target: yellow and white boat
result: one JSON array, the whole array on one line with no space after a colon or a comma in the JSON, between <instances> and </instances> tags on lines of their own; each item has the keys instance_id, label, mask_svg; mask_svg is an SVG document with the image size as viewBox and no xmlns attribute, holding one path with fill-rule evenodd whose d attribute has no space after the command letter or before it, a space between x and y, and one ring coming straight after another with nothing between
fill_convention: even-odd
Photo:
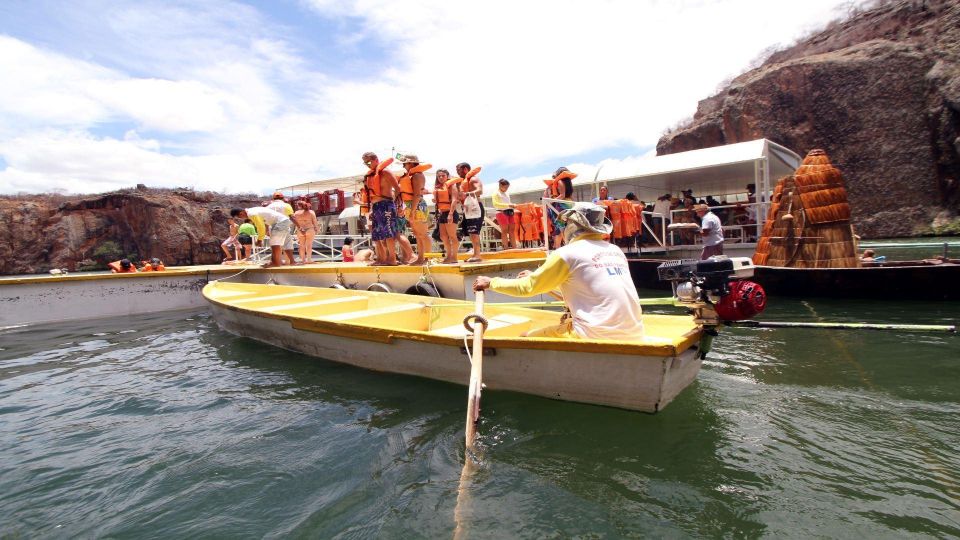
<instances>
[{"instance_id":1,"label":"yellow and white boat","mask_svg":"<svg viewBox=\"0 0 960 540\"><path fill-rule=\"evenodd\" d=\"M475 310L473 302L398 294L295 286L248 284L212 281L202 290L218 324L228 332L298 352L377 371L407 374L466 385L470 377L470 363L466 354L464 318ZM644 315L645 336L635 341L539 338L523 337L528 331L558 324L560 313L498 304L488 304L483 311L490 324L484 334L484 383L491 390L509 390L563 400L654 412L662 409L695 379L701 365L697 346L704 332L692 316Z\"/></svg>"}]
</instances>

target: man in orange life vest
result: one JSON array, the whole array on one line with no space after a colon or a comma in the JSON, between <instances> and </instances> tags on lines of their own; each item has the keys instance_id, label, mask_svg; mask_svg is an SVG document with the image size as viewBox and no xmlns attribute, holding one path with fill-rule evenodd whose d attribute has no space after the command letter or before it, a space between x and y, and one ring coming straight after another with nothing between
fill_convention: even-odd
<instances>
[{"instance_id":1,"label":"man in orange life vest","mask_svg":"<svg viewBox=\"0 0 960 540\"><path fill-rule=\"evenodd\" d=\"M464 179L459 186L459 196L464 208L464 217L461 227L464 234L469 235L473 249L473 256L467 259L466 263L475 263L482 262L480 240L480 233L484 223L485 212L480 197L482 193L482 183L477 175L467 179L468 174L471 170L470 165L465 162L457 164L456 170L459 176ZM473 207L474 213L479 206L479 215L472 214L468 207Z\"/></svg>"},{"instance_id":2,"label":"man in orange life vest","mask_svg":"<svg viewBox=\"0 0 960 540\"><path fill-rule=\"evenodd\" d=\"M370 170L367 174L364 181L371 205L371 216L372 220L371 235L377 251L377 262L373 265L397 266L395 243L399 241L404 262L413 260L412 247L398 229L397 222L397 212L395 198L400 192L400 186L395 176L387 169L379 167L380 161L376 154L372 152L365 152L362 157L364 164L368 166Z\"/></svg>"},{"instance_id":3,"label":"man in orange life vest","mask_svg":"<svg viewBox=\"0 0 960 540\"><path fill-rule=\"evenodd\" d=\"M425 184L425 177L422 171L416 169L421 165L418 156L409 153L399 160L407 173L400 179L402 212L406 222L409 223L417 244L417 258L409 264L422 265L426 263L425 257L431 246L431 242L427 227L428 221L427 207L423 196ZM429 164L420 168L430 168Z\"/></svg>"}]
</instances>

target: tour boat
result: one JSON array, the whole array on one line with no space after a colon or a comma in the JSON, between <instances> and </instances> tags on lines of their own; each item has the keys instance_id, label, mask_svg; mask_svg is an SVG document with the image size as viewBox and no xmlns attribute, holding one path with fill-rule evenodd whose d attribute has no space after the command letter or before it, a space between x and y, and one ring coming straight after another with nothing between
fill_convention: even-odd
<instances>
[{"instance_id":1,"label":"tour boat","mask_svg":"<svg viewBox=\"0 0 960 540\"><path fill-rule=\"evenodd\" d=\"M376 371L416 376L467 385L471 366L467 355L465 317L474 312L474 303L469 301L357 290L212 281L202 290L218 325L228 332L293 351ZM710 335L691 315L644 315L644 334L631 341L524 337L529 331L559 324L560 312L488 303L483 310L489 325L483 335L483 382L489 389L513 391L550 398L650 412L660 411L696 378Z\"/></svg>"}]
</instances>

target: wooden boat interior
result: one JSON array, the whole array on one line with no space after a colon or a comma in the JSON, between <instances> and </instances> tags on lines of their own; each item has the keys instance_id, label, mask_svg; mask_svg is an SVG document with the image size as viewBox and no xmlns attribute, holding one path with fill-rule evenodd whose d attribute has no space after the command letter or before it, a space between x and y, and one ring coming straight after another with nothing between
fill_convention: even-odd
<instances>
[{"instance_id":1,"label":"wooden boat interior","mask_svg":"<svg viewBox=\"0 0 960 540\"><path fill-rule=\"evenodd\" d=\"M394 331L418 333L439 338L463 338L467 333L462 320L475 311L475 305L471 301L363 291L291 286L212 282L204 291L205 296L215 303L235 309L255 311L266 317L302 319L329 323L353 325L369 328L371 332ZM522 337L529 331L556 325L560 322L560 312L511 306L507 304L487 304L483 312L489 323L485 333L486 338L523 339L541 341L585 341L581 340ZM688 315L644 315L645 334L641 339L629 342L607 342L618 344L631 344L683 349L696 342L701 330ZM602 339L590 343L603 343Z\"/></svg>"}]
</instances>

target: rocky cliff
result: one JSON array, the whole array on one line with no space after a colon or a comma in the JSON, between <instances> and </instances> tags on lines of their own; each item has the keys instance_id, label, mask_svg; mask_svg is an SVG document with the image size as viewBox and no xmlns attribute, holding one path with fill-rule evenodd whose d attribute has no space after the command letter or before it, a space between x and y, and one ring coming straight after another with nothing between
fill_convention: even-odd
<instances>
[{"instance_id":1,"label":"rocky cliff","mask_svg":"<svg viewBox=\"0 0 960 540\"><path fill-rule=\"evenodd\" d=\"M656 146L659 155L766 137L803 155L812 148L824 148L847 179L854 225L864 237L889 237L939 233L960 233L960 221L956 218L960 204L960 3L955 0L884 1L769 57L761 66L737 77L719 93L700 102L691 125L664 136Z\"/></svg>"},{"instance_id":2,"label":"rocky cliff","mask_svg":"<svg viewBox=\"0 0 960 540\"><path fill-rule=\"evenodd\" d=\"M0 240L0 274L17 274L45 272L53 268L66 268L72 270L103 268L103 263L125 257L137 261L159 256L167 265L178 265L218 263L223 259L219 244L228 233L226 218L231 207L260 205L253 195L239 197L187 190L157 190L141 188L88 196L62 197L43 195L0 198L0 229L5 233Z\"/></svg>"}]
</instances>

